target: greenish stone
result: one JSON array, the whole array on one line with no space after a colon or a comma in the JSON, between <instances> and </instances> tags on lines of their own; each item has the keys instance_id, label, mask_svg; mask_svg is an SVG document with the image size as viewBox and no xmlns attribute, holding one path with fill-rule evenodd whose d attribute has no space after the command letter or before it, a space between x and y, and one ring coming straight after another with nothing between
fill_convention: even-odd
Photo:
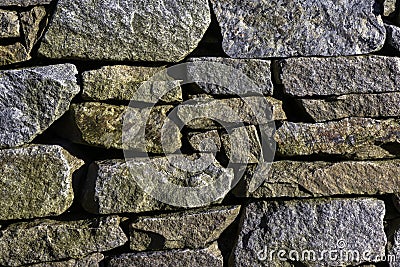
<instances>
[{"instance_id":1,"label":"greenish stone","mask_svg":"<svg viewBox=\"0 0 400 267\"><path fill-rule=\"evenodd\" d=\"M195 151L202 152L216 152L220 150L222 145L220 136L217 130L210 130L212 131L200 132L194 132L188 133L188 140L191 146Z\"/></svg>"},{"instance_id":2,"label":"greenish stone","mask_svg":"<svg viewBox=\"0 0 400 267\"><path fill-rule=\"evenodd\" d=\"M13 64L29 60L31 58L26 49L21 43L18 42L10 45L4 45L0 46L0 66L4 66L6 65Z\"/></svg>"},{"instance_id":3,"label":"greenish stone","mask_svg":"<svg viewBox=\"0 0 400 267\"><path fill-rule=\"evenodd\" d=\"M47 15L46 8L42 6L37 6L27 11L20 12L20 17L22 29L24 34L25 42L27 49L30 52L37 43L40 38L41 38L43 34L45 29L45 25L47 25L48 20L46 17Z\"/></svg>"},{"instance_id":4,"label":"greenish stone","mask_svg":"<svg viewBox=\"0 0 400 267\"><path fill-rule=\"evenodd\" d=\"M20 35L20 28L18 16L18 13L15 11L1 10L0 8L0 39L5 38L18 38Z\"/></svg>"}]
</instances>

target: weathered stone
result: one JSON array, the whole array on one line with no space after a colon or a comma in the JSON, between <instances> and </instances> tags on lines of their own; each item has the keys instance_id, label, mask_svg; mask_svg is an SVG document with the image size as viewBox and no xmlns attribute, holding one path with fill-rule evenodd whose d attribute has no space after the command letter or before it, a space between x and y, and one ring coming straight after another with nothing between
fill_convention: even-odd
<instances>
[{"instance_id":1,"label":"weathered stone","mask_svg":"<svg viewBox=\"0 0 400 267\"><path fill-rule=\"evenodd\" d=\"M213 8L222 31L223 39L223 49L230 57L239 58L251 58L309 56L315 55L326 56L365 54L382 49L385 39L385 30L381 18L374 10L375 0L360 0L355 4L348 2L339 2L332 0L320 2L302 1L294 2L289 0L279 1L268 1L260 3L248 0L243 1L231 0L212 0Z\"/></svg>"},{"instance_id":2,"label":"weathered stone","mask_svg":"<svg viewBox=\"0 0 400 267\"><path fill-rule=\"evenodd\" d=\"M160 99L164 102L178 102L182 101L182 92L179 81L175 81L170 77L165 77L164 73L159 75L164 79L157 81L158 76L152 79L152 76L164 70L166 67L141 67L117 65L115 66L106 66L96 70L87 71L83 73L83 97L90 100L129 100L153 103L157 103ZM140 92L137 91L140 87ZM164 95L167 90L168 93Z\"/></svg>"},{"instance_id":3,"label":"weathered stone","mask_svg":"<svg viewBox=\"0 0 400 267\"><path fill-rule=\"evenodd\" d=\"M2 185L0 192L1 205L0 206L0 220L23 219L59 215L68 209L71 205L74 197L72 185L72 175L84 162L75 158L62 148L55 145L36 145L28 147L13 149L0 150L0 182Z\"/></svg>"},{"instance_id":4,"label":"weathered stone","mask_svg":"<svg viewBox=\"0 0 400 267\"><path fill-rule=\"evenodd\" d=\"M3 0L0 2L0 6L22 6L22 7L38 5L44 5L49 4L54 0Z\"/></svg>"},{"instance_id":5,"label":"weathered stone","mask_svg":"<svg viewBox=\"0 0 400 267\"><path fill-rule=\"evenodd\" d=\"M100 262L104 259L104 255L103 255L99 253L95 253L80 259L71 259L66 261L56 262L39 263L39 264L30 265L30 267L98 267Z\"/></svg>"},{"instance_id":6,"label":"weathered stone","mask_svg":"<svg viewBox=\"0 0 400 267\"><path fill-rule=\"evenodd\" d=\"M78 132L72 132L64 133L64 136L74 142L109 148L124 149L132 149L141 152L163 153L163 151L169 153L174 152L181 147L181 135L178 128L172 127L167 129L163 135L164 143L161 142L161 130L163 126L163 122L169 121L167 114L172 108L172 106L156 106L152 108L135 108L124 106L119 106L93 102L88 102L84 103L71 105L70 116L67 122ZM125 134L131 138L123 140L123 129L130 131ZM142 126L146 122L145 127ZM123 127L125 122L125 128Z\"/></svg>"},{"instance_id":7,"label":"weathered stone","mask_svg":"<svg viewBox=\"0 0 400 267\"><path fill-rule=\"evenodd\" d=\"M171 209L171 207L157 200L145 192L137 183L138 179L145 180L151 183L152 177L161 177L165 183L170 183L185 187L196 187L209 184L210 182L227 177L232 181L234 177L233 170L223 168L215 159L211 154L199 154L190 156L179 155L167 157L161 157L150 159L143 158L129 159L129 163L122 160L118 160L100 161L92 164L89 169L87 182L84 189L82 203L83 207L91 213L102 214L122 213L129 212L134 213L167 209ZM229 191L229 187L225 190Z\"/></svg>"},{"instance_id":8,"label":"weathered stone","mask_svg":"<svg viewBox=\"0 0 400 267\"><path fill-rule=\"evenodd\" d=\"M273 89L271 70L271 61L258 59L239 59L223 58L203 57L201 58L190 58L188 62L193 62L193 64L189 63L187 66L188 78L195 81L210 81L209 83L197 82L197 83L205 93L216 95L242 95L254 93L268 95L272 95ZM236 70L246 78L251 80L257 87L251 88L245 85L248 84L244 78L236 75L237 73L230 72L230 68ZM206 64L199 65L195 63L209 63L212 68L207 68ZM217 79L220 84L218 85L211 83L211 82ZM221 64L226 66L224 69L215 64ZM230 85L229 89L221 85Z\"/></svg>"},{"instance_id":9,"label":"weathered stone","mask_svg":"<svg viewBox=\"0 0 400 267\"><path fill-rule=\"evenodd\" d=\"M222 145L221 144L221 140L218 131L214 130L210 130L212 131L202 132L194 132L188 134L189 140L189 142L191 146L195 151L204 152L215 152L220 151Z\"/></svg>"},{"instance_id":10,"label":"weathered stone","mask_svg":"<svg viewBox=\"0 0 400 267\"><path fill-rule=\"evenodd\" d=\"M169 249L192 248L202 248L217 240L221 234L236 218L240 210L240 206L225 206L223 207L215 207L210 209L192 210L179 213L165 214L153 217L138 217L130 226L130 248L136 251ZM160 236L163 241L161 244L155 241L160 240Z\"/></svg>"},{"instance_id":11,"label":"weathered stone","mask_svg":"<svg viewBox=\"0 0 400 267\"><path fill-rule=\"evenodd\" d=\"M275 135L275 139L277 143L277 152L282 155L287 156L293 156L319 154L327 154L340 156L348 158L368 159L389 158L399 155L397 149L390 149L392 145L395 148L400 142L400 121L394 119L380 120L376 120L368 118L347 118L342 120L322 123L302 123L284 122L282 126L278 129Z\"/></svg>"},{"instance_id":12,"label":"weathered stone","mask_svg":"<svg viewBox=\"0 0 400 267\"><path fill-rule=\"evenodd\" d=\"M309 115L317 122L335 120L350 117L376 117L380 118L387 117L400 117L400 92L395 92L391 93L371 94L356 94L344 95L331 99L322 100L318 99L301 99L299 101Z\"/></svg>"},{"instance_id":13,"label":"weathered stone","mask_svg":"<svg viewBox=\"0 0 400 267\"><path fill-rule=\"evenodd\" d=\"M400 27L394 26L396 25L391 25L385 24L387 36L386 38L386 42L390 45L389 46L400 52Z\"/></svg>"},{"instance_id":14,"label":"weathered stone","mask_svg":"<svg viewBox=\"0 0 400 267\"><path fill-rule=\"evenodd\" d=\"M255 172L253 167L248 170L241 182L240 191L236 193L237 195L258 198L287 197L313 197L343 195L370 195L389 194L398 192L400 185L400 160L388 160L386 161L352 161L338 162L334 163L317 161L312 162L290 161L278 161L259 169ZM257 190L251 193L247 190L254 175L263 176L265 181Z\"/></svg>"},{"instance_id":15,"label":"weathered stone","mask_svg":"<svg viewBox=\"0 0 400 267\"><path fill-rule=\"evenodd\" d=\"M400 264L400 230L398 229L397 229L391 238L391 239L388 244L388 257L387 261L390 267L398 267Z\"/></svg>"},{"instance_id":16,"label":"weathered stone","mask_svg":"<svg viewBox=\"0 0 400 267\"><path fill-rule=\"evenodd\" d=\"M0 39L3 38L18 38L20 35L20 31L18 15L17 11L0 10Z\"/></svg>"},{"instance_id":17,"label":"weathered stone","mask_svg":"<svg viewBox=\"0 0 400 267\"><path fill-rule=\"evenodd\" d=\"M389 57L372 55L370 56L343 57L315 58L291 58L280 61L281 69L281 79L287 93L294 96L313 96L338 95L356 93L371 93L394 92L399 91L400 77L400 59L396 57Z\"/></svg>"},{"instance_id":18,"label":"weathered stone","mask_svg":"<svg viewBox=\"0 0 400 267\"><path fill-rule=\"evenodd\" d=\"M375 262L382 258L385 254L386 236L384 231L383 220L385 212L385 204L380 200L363 198L358 199L311 200L278 202L257 202L249 204L244 211L238 242L232 253L233 266L282 266L282 262L279 258L289 259L293 262L300 262L308 266L339 266L354 265L364 262ZM349 251L353 253L348 255L340 256ZM359 258L353 256L358 254ZM367 257L364 256L367 251Z\"/></svg>"},{"instance_id":19,"label":"weathered stone","mask_svg":"<svg viewBox=\"0 0 400 267\"><path fill-rule=\"evenodd\" d=\"M138 267L153 266L169 266L184 267L188 266L195 267L202 267L206 266L219 267L223 267L223 259L221 253L218 248L217 244L214 244L209 247L204 249L188 250L190 249L182 250L175 250L155 252L129 253L118 256L111 257L108 266L113 267L134 266Z\"/></svg>"},{"instance_id":20,"label":"weathered stone","mask_svg":"<svg viewBox=\"0 0 400 267\"><path fill-rule=\"evenodd\" d=\"M282 108L282 102L271 97L267 97L249 96L249 97L222 99L214 99L198 98L179 106L177 109L177 116L189 127L195 129L209 129L218 128L218 124L215 122L221 122L227 125L231 126L243 124L252 124L254 125L265 124L273 120L286 120L286 115Z\"/></svg>"},{"instance_id":21,"label":"weathered stone","mask_svg":"<svg viewBox=\"0 0 400 267\"><path fill-rule=\"evenodd\" d=\"M92 253L106 251L123 245L127 241L127 237L119 226L120 219L116 216L76 221L63 222L50 220L42 220L31 222L13 224L1 231L0 244L0 264L8 266L17 266L25 264L54 261L73 258L81 258Z\"/></svg>"},{"instance_id":22,"label":"weathered stone","mask_svg":"<svg viewBox=\"0 0 400 267\"><path fill-rule=\"evenodd\" d=\"M30 57L26 50L26 48L20 43L19 42L10 45L0 46L0 66L2 66L21 62L26 61L30 59Z\"/></svg>"},{"instance_id":23,"label":"weathered stone","mask_svg":"<svg viewBox=\"0 0 400 267\"><path fill-rule=\"evenodd\" d=\"M387 17L392 16L393 16L396 10L396 0L383 0L383 15ZM379 1L382 2L382 0Z\"/></svg>"},{"instance_id":24,"label":"weathered stone","mask_svg":"<svg viewBox=\"0 0 400 267\"><path fill-rule=\"evenodd\" d=\"M60 0L49 29L45 35L39 50L41 55L51 58L66 58L91 60L138 61L159 61L176 62L182 60L197 47L212 20L207 0L196 0L188 1L176 0L170 1L164 0L155 2L151 0L121 0L117 1L113 0L100 1L94 0Z\"/></svg>"},{"instance_id":25,"label":"weathered stone","mask_svg":"<svg viewBox=\"0 0 400 267\"><path fill-rule=\"evenodd\" d=\"M32 9L28 11L24 11L20 13L21 24L24 35L26 47L30 52L34 46L42 36L45 28L42 24L47 15L46 8L42 6L37 6L32 8Z\"/></svg>"},{"instance_id":26,"label":"weathered stone","mask_svg":"<svg viewBox=\"0 0 400 267\"><path fill-rule=\"evenodd\" d=\"M76 67L71 64L63 64L41 67L36 67L24 69L0 71L0 147L13 147L22 145L31 141L45 130L68 110L70 102L75 95L79 93L80 89L77 83L76 76L78 73Z\"/></svg>"}]
</instances>

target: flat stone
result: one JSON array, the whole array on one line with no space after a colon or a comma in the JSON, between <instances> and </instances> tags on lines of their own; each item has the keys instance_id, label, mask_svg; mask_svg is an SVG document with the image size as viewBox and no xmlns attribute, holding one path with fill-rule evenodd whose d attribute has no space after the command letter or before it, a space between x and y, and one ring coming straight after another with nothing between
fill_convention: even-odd
<instances>
[{"instance_id":1,"label":"flat stone","mask_svg":"<svg viewBox=\"0 0 400 267\"><path fill-rule=\"evenodd\" d=\"M40 5L44 5L49 4L54 0L2 0L0 4L0 6L19 6L24 7L29 6Z\"/></svg>"},{"instance_id":2,"label":"flat stone","mask_svg":"<svg viewBox=\"0 0 400 267\"><path fill-rule=\"evenodd\" d=\"M122 230L119 226L120 220L117 216L107 217L76 221L71 221L65 222L49 220L40 220L32 222L26 222L13 224L1 231L0 244L0 264L8 266L17 266L25 264L64 260L72 258L78 259L95 252L107 251L123 245L127 242L127 238Z\"/></svg>"},{"instance_id":3,"label":"flat stone","mask_svg":"<svg viewBox=\"0 0 400 267\"><path fill-rule=\"evenodd\" d=\"M20 27L19 23L18 14L16 11L0 10L0 39L5 38L18 38L20 35Z\"/></svg>"},{"instance_id":4,"label":"flat stone","mask_svg":"<svg viewBox=\"0 0 400 267\"><path fill-rule=\"evenodd\" d=\"M130 213L135 213L171 209L173 208L157 200L142 189L138 183L139 179L151 182L151 178L156 177L161 177L165 183L170 183L185 187L194 187L205 186L218 179L227 178L233 181L234 175L232 169L224 169L211 154L200 154L190 156L178 155L170 157L160 157L149 159L143 158L129 159L129 164L123 160L109 160L96 162L90 165L88 175L87 181L84 188L82 203L83 207L89 212L97 214ZM230 190L227 187L226 193ZM193 163L195 167L191 166Z\"/></svg>"},{"instance_id":5,"label":"flat stone","mask_svg":"<svg viewBox=\"0 0 400 267\"><path fill-rule=\"evenodd\" d=\"M46 8L42 6L37 6L32 8L32 9L28 11L24 11L20 13L21 24L24 35L25 41L26 46L29 52L33 50L31 49L36 45L38 41L42 36L44 32L47 21L46 17L47 15Z\"/></svg>"},{"instance_id":6,"label":"flat stone","mask_svg":"<svg viewBox=\"0 0 400 267\"><path fill-rule=\"evenodd\" d=\"M255 93L267 95L273 95L273 87L271 69L271 61L258 59L239 59L225 58L203 57L201 58L190 58L189 61L195 64L189 63L187 66L188 78L195 81L208 81L210 83L196 82L205 93L215 95L243 95ZM244 79L250 79L256 87L250 88L246 80ZM207 68L206 64L199 65L195 63L209 63L212 68ZM220 85L213 84L214 79L218 81ZM238 77L237 72L245 77ZM225 87L221 85L229 85L229 89ZM222 69L220 65L226 65ZM236 72L231 71L231 69L236 70Z\"/></svg>"},{"instance_id":7,"label":"flat stone","mask_svg":"<svg viewBox=\"0 0 400 267\"><path fill-rule=\"evenodd\" d=\"M71 259L66 261L52 262L42 263L31 265L29 266L32 267L98 267L100 262L104 259L104 255L100 253L95 253L80 259Z\"/></svg>"},{"instance_id":8,"label":"flat stone","mask_svg":"<svg viewBox=\"0 0 400 267\"><path fill-rule=\"evenodd\" d=\"M195 267L202 267L206 266L221 267L223 266L223 259L216 243L207 248L192 250L187 249L185 250L175 250L154 252L129 253L118 256L111 257L108 266L113 267L134 266L138 267L153 266L169 266L184 267L188 266Z\"/></svg>"},{"instance_id":9,"label":"flat stone","mask_svg":"<svg viewBox=\"0 0 400 267\"><path fill-rule=\"evenodd\" d=\"M161 130L163 126L162 122L170 121L167 117L167 113L174 107L169 105L161 106L155 106L153 109L149 108L136 108L124 106L119 106L102 103L92 102L71 105L70 114L69 118L66 123L75 129L75 133L71 131L63 134L73 142L109 148L124 149L131 149L140 152L163 153L163 151L169 153L174 152L181 147L181 135L178 128L174 127L168 128L162 137L165 139L164 148L161 142ZM127 130L126 135L130 137L123 140L123 130Z\"/></svg>"},{"instance_id":10,"label":"flat stone","mask_svg":"<svg viewBox=\"0 0 400 267\"><path fill-rule=\"evenodd\" d=\"M180 81L173 80L173 78L165 75L160 71L165 71L165 67L142 67L132 66L116 65L114 66L106 66L99 69L83 72L83 97L86 99L99 101L110 100L128 100L152 103L156 103L160 100L164 102L182 102L182 91L180 85ZM158 81L158 75L163 78ZM164 95L164 91L169 93ZM153 79L152 77L157 74Z\"/></svg>"},{"instance_id":11,"label":"flat stone","mask_svg":"<svg viewBox=\"0 0 400 267\"><path fill-rule=\"evenodd\" d=\"M344 95L334 98L324 100L318 99L303 99L299 100L300 104L304 107L305 111L317 122L335 120L350 117L370 117L374 118L395 117L400 117L400 92L395 92L391 93L371 94L354 94Z\"/></svg>"},{"instance_id":12,"label":"flat stone","mask_svg":"<svg viewBox=\"0 0 400 267\"><path fill-rule=\"evenodd\" d=\"M169 249L192 248L203 248L217 240L223 231L235 220L238 215L240 210L240 206L225 206L221 207L216 207L208 209L192 210L178 213L166 214L150 217L138 217L130 226L130 248L135 251ZM161 244L156 242L161 238L163 241Z\"/></svg>"},{"instance_id":13,"label":"flat stone","mask_svg":"<svg viewBox=\"0 0 400 267\"><path fill-rule=\"evenodd\" d=\"M330 200L316 199L297 201L273 202L257 202L249 204L244 210L240 230L239 238L232 254L233 266L282 266L282 261L278 258L289 259L293 262L300 262L307 266L338 266L355 265L365 262L373 263L384 257L387 238L384 231L383 220L385 212L385 206L383 201L369 198L362 198L358 199L334 199ZM339 256L348 251L354 252L349 255ZM359 255L359 259L354 256L355 252ZM332 257L328 255L335 255L338 257ZM369 253L364 257L365 253Z\"/></svg>"},{"instance_id":14,"label":"flat stone","mask_svg":"<svg viewBox=\"0 0 400 267\"><path fill-rule=\"evenodd\" d=\"M29 60L31 58L26 49L21 43L17 42L17 43L9 45L0 46L0 66L2 66L21 62Z\"/></svg>"},{"instance_id":15,"label":"flat stone","mask_svg":"<svg viewBox=\"0 0 400 267\"><path fill-rule=\"evenodd\" d=\"M156 1L148 0L108 0L104 1L90 0L60 0L48 31L45 35L38 53L49 58L66 59L129 61L156 61L177 62L182 60L195 49L206 31L211 21L211 16L208 1L204 0L185 1L171 0Z\"/></svg>"},{"instance_id":16,"label":"flat stone","mask_svg":"<svg viewBox=\"0 0 400 267\"><path fill-rule=\"evenodd\" d=\"M281 71L281 80L287 94L300 97L307 96L320 96L339 95L355 93L373 93L394 92L399 91L400 81L400 59L396 57L389 57L373 55L369 56L343 57L315 58L293 58L280 61Z\"/></svg>"},{"instance_id":17,"label":"flat stone","mask_svg":"<svg viewBox=\"0 0 400 267\"><path fill-rule=\"evenodd\" d=\"M195 151L202 152L215 152L220 151L221 147L222 147L221 140L219 133L215 130L210 130L212 131L202 132L194 132L188 133L188 136L189 142L191 146Z\"/></svg>"},{"instance_id":18,"label":"flat stone","mask_svg":"<svg viewBox=\"0 0 400 267\"><path fill-rule=\"evenodd\" d=\"M339 2L332 0L320 2L306 1L295 2L288 0L278 1L269 1L261 3L248 0L242 1L229 0L225 1L211 0L213 8L222 31L223 39L222 47L229 57L238 58L257 58L303 56L329 56L365 54L380 50L384 46L385 36L385 29L380 15L375 12L375 0L361 0L355 5L345 1Z\"/></svg>"},{"instance_id":19,"label":"flat stone","mask_svg":"<svg viewBox=\"0 0 400 267\"><path fill-rule=\"evenodd\" d=\"M0 207L0 220L25 219L59 215L66 211L72 204L74 196L72 185L72 176L73 172L83 165L83 161L79 160L71 155L60 146L52 145L35 145L29 147L0 150L0 182L2 186L0 193L0 199L2 199Z\"/></svg>"},{"instance_id":20,"label":"flat stone","mask_svg":"<svg viewBox=\"0 0 400 267\"><path fill-rule=\"evenodd\" d=\"M295 156L319 154L324 154L335 155L347 158L366 159L392 158L398 156L398 152L395 148L400 142L400 121L394 119L378 120L367 118L348 118L341 120L322 123L302 123L284 122L282 126L278 129L275 135L275 139L277 144L277 153L286 156Z\"/></svg>"}]
</instances>

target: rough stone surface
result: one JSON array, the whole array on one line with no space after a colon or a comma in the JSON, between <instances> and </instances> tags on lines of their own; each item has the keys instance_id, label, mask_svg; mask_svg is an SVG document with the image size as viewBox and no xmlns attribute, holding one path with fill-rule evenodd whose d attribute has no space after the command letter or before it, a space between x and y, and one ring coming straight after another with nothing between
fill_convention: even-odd
<instances>
[{"instance_id":1,"label":"rough stone surface","mask_svg":"<svg viewBox=\"0 0 400 267\"><path fill-rule=\"evenodd\" d=\"M393 257L392 260L388 261L390 267L398 267L400 263L400 231L398 228L393 235L393 236L388 244L388 255L389 257Z\"/></svg>"},{"instance_id":2,"label":"rough stone surface","mask_svg":"<svg viewBox=\"0 0 400 267\"><path fill-rule=\"evenodd\" d=\"M340 96L336 98L324 100L304 99L299 100L299 101L309 115L317 122L341 119L348 117L373 117L377 118L392 117L400 117L400 92L395 92L391 93L371 94L353 94Z\"/></svg>"},{"instance_id":3,"label":"rough stone surface","mask_svg":"<svg viewBox=\"0 0 400 267\"><path fill-rule=\"evenodd\" d=\"M4 10L0 10L0 39L3 38L18 38L20 35L20 28L18 16L17 12L13 11Z\"/></svg>"},{"instance_id":4,"label":"rough stone surface","mask_svg":"<svg viewBox=\"0 0 400 267\"><path fill-rule=\"evenodd\" d=\"M23 219L59 215L68 209L72 204L74 196L72 185L72 174L76 170L84 163L75 158L62 148L58 146L44 145L29 146L31 147L12 149L0 150L0 183L3 185L0 194L1 203L0 208L0 220Z\"/></svg>"},{"instance_id":5,"label":"rough stone surface","mask_svg":"<svg viewBox=\"0 0 400 267\"><path fill-rule=\"evenodd\" d=\"M156 103L160 100L164 102L178 102L182 101L182 92L179 81L174 81L172 77L165 77L162 72L162 80L157 81L158 76L152 79L153 75L165 70L165 67L142 67L117 65L115 66L106 66L96 70L87 71L83 73L83 97L90 100L126 100ZM169 91L164 95L164 91ZM138 90L140 87L140 93Z\"/></svg>"},{"instance_id":6,"label":"rough stone surface","mask_svg":"<svg viewBox=\"0 0 400 267\"><path fill-rule=\"evenodd\" d=\"M219 267L223 267L223 259L216 243L207 248L192 250L187 249L185 250L174 250L158 252L151 252L133 253L123 254L119 256L112 257L109 262L108 266L112 267L135 266L139 267L152 266L169 266L184 267L188 266L195 267L202 267L206 266Z\"/></svg>"},{"instance_id":7,"label":"rough stone surface","mask_svg":"<svg viewBox=\"0 0 400 267\"><path fill-rule=\"evenodd\" d=\"M383 3L383 15L388 17L394 15L394 13L396 10L396 0L384 0ZM383 0L379 0L381 1Z\"/></svg>"},{"instance_id":8,"label":"rough stone surface","mask_svg":"<svg viewBox=\"0 0 400 267\"><path fill-rule=\"evenodd\" d=\"M17 43L9 45L0 46L0 66L2 66L21 62L26 61L30 59L30 55L27 53L26 49L21 43L17 42Z\"/></svg>"},{"instance_id":9,"label":"rough stone surface","mask_svg":"<svg viewBox=\"0 0 400 267\"><path fill-rule=\"evenodd\" d=\"M95 253L80 259L71 259L66 261L54 262L42 263L31 265L29 266L32 267L98 267L100 262L104 259L104 255L100 253Z\"/></svg>"},{"instance_id":10,"label":"rough stone surface","mask_svg":"<svg viewBox=\"0 0 400 267\"><path fill-rule=\"evenodd\" d=\"M285 92L294 96L314 96L337 95L356 93L371 93L394 92L399 91L400 77L400 59L396 57L389 57L373 55L369 56L341 57L318 58L314 57L310 58L291 58L280 61L281 69L281 80L285 88Z\"/></svg>"},{"instance_id":11,"label":"rough stone surface","mask_svg":"<svg viewBox=\"0 0 400 267\"><path fill-rule=\"evenodd\" d=\"M64 64L41 67L36 67L18 70L10 70L0 71L0 147L13 147L22 145L31 141L45 130L68 110L70 102L75 95L79 93L80 89L77 83L76 76L78 73L76 67L71 64Z\"/></svg>"},{"instance_id":12,"label":"rough stone surface","mask_svg":"<svg viewBox=\"0 0 400 267\"><path fill-rule=\"evenodd\" d=\"M49 4L54 0L3 0L0 2L0 6L19 6L24 7L29 6L40 5L44 5Z\"/></svg>"},{"instance_id":13,"label":"rough stone surface","mask_svg":"<svg viewBox=\"0 0 400 267\"><path fill-rule=\"evenodd\" d=\"M309 155L318 154L326 154L335 155L348 158L367 159L390 158L399 154L396 148L400 142L400 124L399 120L392 119L384 120L376 120L368 118L349 118L344 120L321 123L302 123L284 122L282 126L278 129L275 135L275 139L277 143L277 152L282 155L289 156Z\"/></svg>"},{"instance_id":14,"label":"rough stone surface","mask_svg":"<svg viewBox=\"0 0 400 267\"><path fill-rule=\"evenodd\" d=\"M138 217L130 226L130 248L135 251L169 249L192 248L204 248L209 244L217 240L223 231L235 220L238 215L240 210L240 206L224 206L214 208L189 211L178 213L167 214L151 217ZM155 242L160 239L161 235L163 239L162 245Z\"/></svg>"},{"instance_id":15,"label":"rough stone surface","mask_svg":"<svg viewBox=\"0 0 400 267\"><path fill-rule=\"evenodd\" d=\"M195 151L204 152L215 152L220 151L221 147L222 147L221 140L219 133L215 130L210 130L212 131L202 132L193 132L188 134L189 138L189 142L191 146Z\"/></svg>"},{"instance_id":16,"label":"rough stone surface","mask_svg":"<svg viewBox=\"0 0 400 267\"><path fill-rule=\"evenodd\" d=\"M394 26L396 25L391 25L385 24L387 35L386 41L391 47L400 52L400 27Z\"/></svg>"},{"instance_id":17,"label":"rough stone surface","mask_svg":"<svg viewBox=\"0 0 400 267\"><path fill-rule=\"evenodd\" d=\"M45 7L41 6L35 6L31 10L22 12L20 14L21 24L25 39L25 43L28 51L31 51L38 41L42 36L45 28L42 24L47 15ZM46 24L48 23L43 23Z\"/></svg>"},{"instance_id":18,"label":"rough stone surface","mask_svg":"<svg viewBox=\"0 0 400 267\"><path fill-rule=\"evenodd\" d=\"M90 0L59 0L57 9L49 29L46 33L39 51L41 55L51 58L63 58L122 61L160 61L175 62L184 59L189 53L195 49L202 38L212 19L207 0L192 0L188 1L180 0L167 1L137 0L133 1L127 0L108 0L104 1Z\"/></svg>"},{"instance_id":19,"label":"rough stone surface","mask_svg":"<svg viewBox=\"0 0 400 267\"><path fill-rule=\"evenodd\" d=\"M196 82L205 93L216 95L242 95L254 93L269 95L273 95L273 86L271 78L271 61L267 60L253 59L240 59L222 58L204 57L202 58L190 58L188 62L193 62L194 64L189 63L187 67L188 78L195 81L212 81L214 77L218 77L218 81L221 85L225 84L231 86L228 88L209 83ZM229 70L232 68L236 70L241 74L244 75L252 81L257 87L251 91L252 88L245 86L245 81ZM197 62L204 63L209 62L212 67L207 69L207 71L203 70L203 65L196 65ZM219 68L219 65L213 65L214 63L225 65L227 68ZM204 68L208 66L204 64ZM207 76L203 74L207 72Z\"/></svg>"},{"instance_id":20,"label":"rough stone surface","mask_svg":"<svg viewBox=\"0 0 400 267\"><path fill-rule=\"evenodd\" d=\"M326 56L364 54L379 50L383 46L385 39L385 29L380 16L374 12L374 0L357 0L357 2L339 2L332 0L320 2L302 1L294 2L289 0L279 1L263 1L262 3L248 0L243 1L235 0L212 0L213 8L222 30L224 51L231 57L238 58L251 58L309 56L315 55Z\"/></svg>"},{"instance_id":21,"label":"rough stone surface","mask_svg":"<svg viewBox=\"0 0 400 267\"><path fill-rule=\"evenodd\" d=\"M120 219L116 216L107 217L77 221L64 222L49 220L43 220L13 224L1 231L0 244L0 264L8 266L17 266L25 264L55 261L72 258L81 258L92 253L106 251L123 245L127 241L127 237L119 226Z\"/></svg>"},{"instance_id":22,"label":"rough stone surface","mask_svg":"<svg viewBox=\"0 0 400 267\"><path fill-rule=\"evenodd\" d=\"M244 210L238 242L233 251L232 258L234 266L283 266L278 257L278 250L286 251L282 258L289 258L289 252L293 250L291 257L295 259L297 253L299 259L294 262L303 262L307 266L338 266L355 265L361 263L362 256L358 262L356 257L340 257L339 251L356 251L361 255L367 250L371 260L365 262L376 262L376 258L385 256L386 237L383 225L383 219L385 212L385 206L383 201L374 199L342 199L338 200L313 200L278 202L257 202L249 204ZM305 250L312 251L318 257L318 261L313 261L301 256ZM323 254L323 251L338 250L336 260L327 253ZM270 257L272 249L275 253Z\"/></svg>"}]
</instances>

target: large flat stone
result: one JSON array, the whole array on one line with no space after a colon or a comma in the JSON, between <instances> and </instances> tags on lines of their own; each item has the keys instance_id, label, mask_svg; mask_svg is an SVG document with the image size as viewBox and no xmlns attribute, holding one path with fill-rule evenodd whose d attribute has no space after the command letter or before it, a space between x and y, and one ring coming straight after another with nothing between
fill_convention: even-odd
<instances>
[{"instance_id":1,"label":"large flat stone","mask_svg":"<svg viewBox=\"0 0 400 267\"><path fill-rule=\"evenodd\" d=\"M22 145L31 142L38 135L47 129L50 125L64 114L69 108L70 102L75 95L79 93L80 89L77 83L76 75L78 74L76 67L71 64L64 64L41 67L36 67L24 69L0 71L0 147L13 147Z\"/></svg>"},{"instance_id":2,"label":"large flat stone","mask_svg":"<svg viewBox=\"0 0 400 267\"><path fill-rule=\"evenodd\" d=\"M18 17L18 13L16 11L0 10L0 39L5 38L18 38L20 35L20 26Z\"/></svg>"},{"instance_id":3,"label":"large flat stone","mask_svg":"<svg viewBox=\"0 0 400 267\"><path fill-rule=\"evenodd\" d=\"M45 35L39 51L41 55L51 58L64 58L92 60L137 61L159 61L176 62L183 59L196 48L210 24L211 18L208 2L204 0L181 1L177 0L170 1L164 0L160 1L142 0L108 0L104 1L90 0L60 0L49 29Z\"/></svg>"},{"instance_id":4,"label":"large flat stone","mask_svg":"<svg viewBox=\"0 0 400 267\"><path fill-rule=\"evenodd\" d=\"M281 80L287 93L294 96L320 96L339 95L355 93L373 93L394 92L399 91L400 77L400 59L396 57L372 56L340 57L318 58L317 57L305 58L291 58L280 61L281 69Z\"/></svg>"},{"instance_id":5,"label":"large flat stone","mask_svg":"<svg viewBox=\"0 0 400 267\"><path fill-rule=\"evenodd\" d=\"M383 221L385 210L384 201L373 199L353 199L313 200L278 202L257 202L249 204L244 211L238 241L232 255L233 266L282 266L284 262L278 258L290 259L294 262L300 262L308 266L338 266L355 265L365 262L375 262L385 256L386 236L384 230ZM349 257L341 256L348 251L353 252ZM359 259L355 258L355 253L359 255ZM363 257L367 251L367 257Z\"/></svg>"},{"instance_id":6,"label":"large flat stone","mask_svg":"<svg viewBox=\"0 0 400 267\"><path fill-rule=\"evenodd\" d=\"M13 44L8 45L4 45L0 46L0 66L2 66L21 62L29 60L31 58L26 49L21 43L18 42Z\"/></svg>"},{"instance_id":7,"label":"large flat stone","mask_svg":"<svg viewBox=\"0 0 400 267\"><path fill-rule=\"evenodd\" d=\"M241 58L287 57L296 56L310 56L314 55L325 56L366 54L381 49L385 40L385 30L381 17L375 11L375 0L359 0L356 4L345 1L339 2L333 0L325 1L300 1L294 2L289 0L277 1L266 1L262 2L247 0L242 1L232 0L211 0L213 8L222 31L223 39L223 49L230 57Z\"/></svg>"},{"instance_id":8,"label":"large flat stone","mask_svg":"<svg viewBox=\"0 0 400 267\"><path fill-rule=\"evenodd\" d=\"M31 265L29 266L32 267L100 267L99 263L104 259L104 255L100 253L95 253L88 256L84 257L80 259L72 259L65 261L52 262L42 263Z\"/></svg>"},{"instance_id":9,"label":"large flat stone","mask_svg":"<svg viewBox=\"0 0 400 267\"><path fill-rule=\"evenodd\" d=\"M0 6L18 6L22 7L38 5L44 5L49 4L54 0L3 0L0 2Z\"/></svg>"}]
</instances>

